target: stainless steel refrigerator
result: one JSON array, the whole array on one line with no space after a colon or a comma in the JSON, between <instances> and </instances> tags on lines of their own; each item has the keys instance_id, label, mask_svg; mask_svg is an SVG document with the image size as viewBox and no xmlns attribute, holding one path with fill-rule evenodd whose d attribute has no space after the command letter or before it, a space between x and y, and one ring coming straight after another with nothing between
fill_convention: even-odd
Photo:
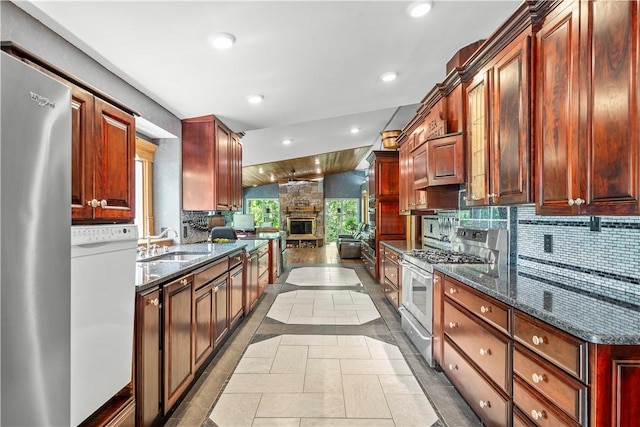
<instances>
[{"instance_id":1,"label":"stainless steel refrigerator","mask_svg":"<svg viewBox=\"0 0 640 427\"><path fill-rule=\"evenodd\" d=\"M69 88L0 51L1 107L0 136L0 353L0 426L68 426L70 421L70 293L71 96Z\"/></svg>"}]
</instances>

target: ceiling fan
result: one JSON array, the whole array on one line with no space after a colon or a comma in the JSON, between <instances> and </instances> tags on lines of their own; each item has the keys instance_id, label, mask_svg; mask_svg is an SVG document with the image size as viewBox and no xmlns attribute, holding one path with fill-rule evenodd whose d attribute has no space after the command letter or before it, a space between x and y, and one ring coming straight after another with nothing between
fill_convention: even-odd
<instances>
[{"instance_id":1,"label":"ceiling fan","mask_svg":"<svg viewBox=\"0 0 640 427\"><path fill-rule=\"evenodd\" d=\"M322 180L324 176L319 176L316 174L312 176L311 175L305 176L296 176L296 170L292 168L287 181L281 182L288 185L292 185L296 183L311 182L316 182Z\"/></svg>"}]
</instances>

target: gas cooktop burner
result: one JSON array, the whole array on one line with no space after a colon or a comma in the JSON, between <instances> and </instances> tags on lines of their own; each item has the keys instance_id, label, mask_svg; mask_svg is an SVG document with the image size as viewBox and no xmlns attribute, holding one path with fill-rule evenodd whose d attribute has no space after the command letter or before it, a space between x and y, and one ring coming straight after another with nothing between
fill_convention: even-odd
<instances>
[{"instance_id":1,"label":"gas cooktop burner","mask_svg":"<svg viewBox=\"0 0 640 427\"><path fill-rule=\"evenodd\" d=\"M458 252L439 250L417 250L413 249L409 255L432 264L485 264L487 261L477 256Z\"/></svg>"}]
</instances>

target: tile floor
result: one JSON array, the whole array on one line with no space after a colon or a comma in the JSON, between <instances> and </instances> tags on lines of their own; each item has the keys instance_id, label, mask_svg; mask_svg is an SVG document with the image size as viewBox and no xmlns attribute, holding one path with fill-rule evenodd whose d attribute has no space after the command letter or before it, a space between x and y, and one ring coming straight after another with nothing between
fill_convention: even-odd
<instances>
[{"instance_id":1,"label":"tile floor","mask_svg":"<svg viewBox=\"0 0 640 427\"><path fill-rule=\"evenodd\" d=\"M345 426L477 426L482 425L443 374L428 367L418 352L402 331L398 314L386 301L379 286L361 266L337 267L312 267L301 265L285 273L277 283L268 287L259 304L231 335L166 424L170 426L226 427L231 426Z\"/></svg>"}]
</instances>

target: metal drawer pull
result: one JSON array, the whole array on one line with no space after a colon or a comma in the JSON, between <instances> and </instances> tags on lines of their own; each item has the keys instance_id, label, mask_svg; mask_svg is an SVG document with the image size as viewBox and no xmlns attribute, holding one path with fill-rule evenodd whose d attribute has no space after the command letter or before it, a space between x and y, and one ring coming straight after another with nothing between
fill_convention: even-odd
<instances>
[{"instance_id":1,"label":"metal drawer pull","mask_svg":"<svg viewBox=\"0 0 640 427\"><path fill-rule=\"evenodd\" d=\"M533 344L537 346L541 345L545 343L545 341L544 337L539 337L535 335L533 337L532 335L532 340Z\"/></svg>"},{"instance_id":2,"label":"metal drawer pull","mask_svg":"<svg viewBox=\"0 0 640 427\"><path fill-rule=\"evenodd\" d=\"M480 348L479 352L481 356L491 355L491 353L490 349L488 349Z\"/></svg>"},{"instance_id":3,"label":"metal drawer pull","mask_svg":"<svg viewBox=\"0 0 640 427\"><path fill-rule=\"evenodd\" d=\"M458 366L457 365L449 364L448 368L450 369L448 370L458 370Z\"/></svg>"},{"instance_id":4,"label":"metal drawer pull","mask_svg":"<svg viewBox=\"0 0 640 427\"><path fill-rule=\"evenodd\" d=\"M147 305L151 305L158 306L159 304L159 298L153 298L155 299L147 300Z\"/></svg>"},{"instance_id":5,"label":"metal drawer pull","mask_svg":"<svg viewBox=\"0 0 640 427\"><path fill-rule=\"evenodd\" d=\"M546 379L545 375L543 374L539 374L533 373L532 376L532 381L535 383L540 383L545 381Z\"/></svg>"},{"instance_id":6,"label":"metal drawer pull","mask_svg":"<svg viewBox=\"0 0 640 427\"><path fill-rule=\"evenodd\" d=\"M486 401L480 400L479 402L480 408L491 408L490 401Z\"/></svg>"},{"instance_id":7,"label":"metal drawer pull","mask_svg":"<svg viewBox=\"0 0 640 427\"><path fill-rule=\"evenodd\" d=\"M180 282L183 286L187 284L187 279L182 279Z\"/></svg>"},{"instance_id":8,"label":"metal drawer pull","mask_svg":"<svg viewBox=\"0 0 640 427\"><path fill-rule=\"evenodd\" d=\"M453 329L457 328L458 327L458 323L456 322L450 322L449 325L450 328Z\"/></svg>"},{"instance_id":9,"label":"metal drawer pull","mask_svg":"<svg viewBox=\"0 0 640 427\"><path fill-rule=\"evenodd\" d=\"M486 306L482 305L480 311L481 309L481 313L486 314L486 313L490 313L492 310L491 311L491 306Z\"/></svg>"},{"instance_id":10,"label":"metal drawer pull","mask_svg":"<svg viewBox=\"0 0 640 427\"><path fill-rule=\"evenodd\" d=\"M453 288L450 288L449 293L452 294L452 295L457 293L458 292L457 289Z\"/></svg>"},{"instance_id":11,"label":"metal drawer pull","mask_svg":"<svg viewBox=\"0 0 640 427\"><path fill-rule=\"evenodd\" d=\"M538 411L534 409L531 411L531 415L534 420L539 420L543 418L545 418L546 414L544 411Z\"/></svg>"}]
</instances>

